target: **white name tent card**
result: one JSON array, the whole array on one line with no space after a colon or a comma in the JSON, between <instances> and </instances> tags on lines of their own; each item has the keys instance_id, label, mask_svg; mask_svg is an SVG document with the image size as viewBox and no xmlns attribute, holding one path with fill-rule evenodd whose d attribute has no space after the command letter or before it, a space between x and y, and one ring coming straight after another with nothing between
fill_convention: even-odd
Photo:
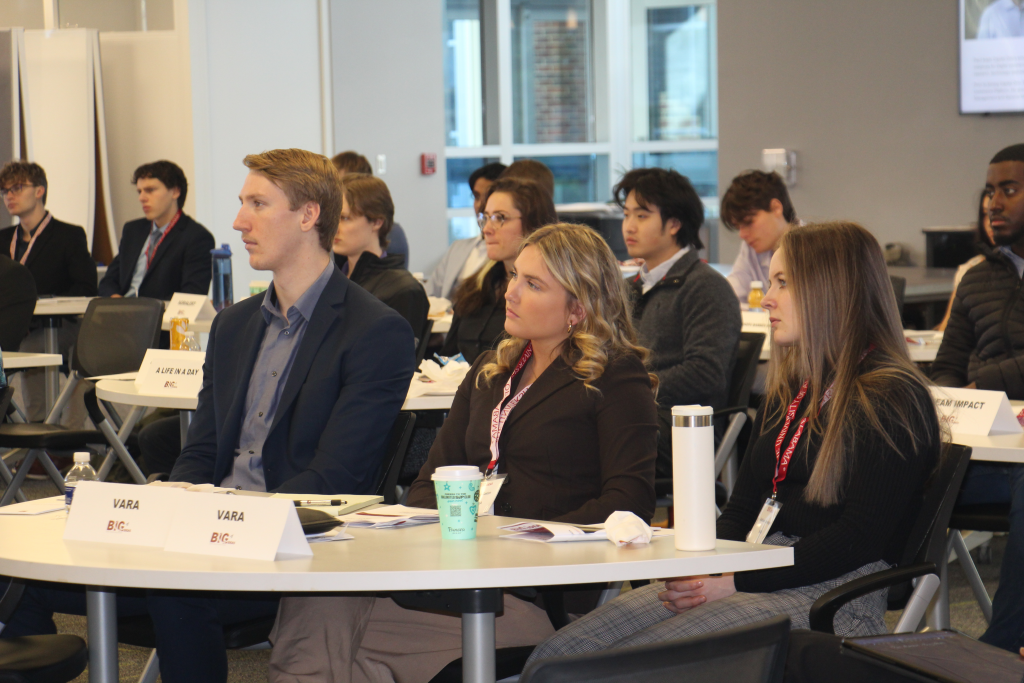
<instances>
[{"instance_id":1,"label":"white name tent card","mask_svg":"<svg viewBox=\"0 0 1024 683\"><path fill-rule=\"evenodd\" d=\"M287 499L202 493L184 493L189 496L187 505L178 510L172 522L164 549L168 551L268 561L289 558L300 558L312 556L312 551L305 537L293 502Z\"/></svg>"},{"instance_id":2,"label":"white name tent card","mask_svg":"<svg viewBox=\"0 0 1024 683\"><path fill-rule=\"evenodd\" d=\"M951 432L958 434L985 436L996 434L1018 434L1024 432L1015 415L1005 392L958 388L932 387L931 391L940 419L948 425Z\"/></svg>"},{"instance_id":3,"label":"white name tent card","mask_svg":"<svg viewBox=\"0 0 1024 683\"><path fill-rule=\"evenodd\" d=\"M160 548L165 544L173 516L182 505L182 496L189 495L180 489L99 482L81 482L76 486L72 504L65 527L64 540L108 543Z\"/></svg>"},{"instance_id":4,"label":"white name tent card","mask_svg":"<svg viewBox=\"0 0 1024 683\"><path fill-rule=\"evenodd\" d=\"M749 311L745 310L741 311L742 321L742 332L764 333L766 337L765 344L767 346L771 342L772 332L769 313L766 311Z\"/></svg>"},{"instance_id":5,"label":"white name tent card","mask_svg":"<svg viewBox=\"0 0 1024 683\"><path fill-rule=\"evenodd\" d=\"M207 296L194 294L174 293L164 312L163 323L169 323L174 318L187 318L190 322L211 320L216 316L216 311Z\"/></svg>"},{"instance_id":6,"label":"white name tent card","mask_svg":"<svg viewBox=\"0 0 1024 683\"><path fill-rule=\"evenodd\" d=\"M148 349L135 381L139 394L191 397L196 397L202 385L205 352L191 351L175 351L156 349Z\"/></svg>"}]
</instances>

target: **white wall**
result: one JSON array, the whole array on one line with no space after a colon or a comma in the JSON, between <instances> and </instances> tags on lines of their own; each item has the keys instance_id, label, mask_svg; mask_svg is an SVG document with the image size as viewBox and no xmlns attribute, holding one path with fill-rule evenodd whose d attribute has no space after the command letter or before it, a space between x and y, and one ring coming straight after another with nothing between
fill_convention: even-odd
<instances>
[{"instance_id":1,"label":"white wall","mask_svg":"<svg viewBox=\"0 0 1024 683\"><path fill-rule=\"evenodd\" d=\"M181 29L176 31L122 32L100 32L106 127L110 168L109 179L116 233L119 240L124 223L142 217L135 187L130 181L134 170L141 164L162 159L173 161L182 168L190 185L184 208L189 215L195 215L194 187L195 183L192 137L192 101L189 74L189 44L184 12L186 5L181 1Z\"/></svg>"},{"instance_id":2,"label":"white wall","mask_svg":"<svg viewBox=\"0 0 1024 683\"><path fill-rule=\"evenodd\" d=\"M396 221L402 224L410 243L410 270L429 273L447 247L445 140L443 85L442 0L334 0L330 3L334 94L334 152L353 149L366 156L376 168L376 155L386 154L388 171L380 177L387 183L396 207ZM433 176L420 175L420 153L437 154L438 170Z\"/></svg>"},{"instance_id":3,"label":"white wall","mask_svg":"<svg viewBox=\"0 0 1024 683\"><path fill-rule=\"evenodd\" d=\"M915 262L924 265L923 226L965 224L975 219L977 196L983 186L987 162L1003 146L1024 141L1024 116L959 116L958 109L957 3L931 0L862 0L854 3L812 0L719 0L719 180L722 194L738 171L759 166L761 148L784 147L799 151L800 177L791 197L802 220L845 218L861 222L883 242L902 242L913 246ZM732 261L738 246L734 233L722 229L721 260Z\"/></svg>"},{"instance_id":4,"label":"white wall","mask_svg":"<svg viewBox=\"0 0 1024 683\"><path fill-rule=\"evenodd\" d=\"M239 206L238 194L248 170L241 163L246 154L277 148L297 147L321 153L318 20L316 0L188 0L188 19L191 68L195 171L193 184L197 219L213 232L217 242L232 245L235 301L248 294L249 280L270 278L250 268L239 234L231 228Z\"/></svg>"}]
</instances>

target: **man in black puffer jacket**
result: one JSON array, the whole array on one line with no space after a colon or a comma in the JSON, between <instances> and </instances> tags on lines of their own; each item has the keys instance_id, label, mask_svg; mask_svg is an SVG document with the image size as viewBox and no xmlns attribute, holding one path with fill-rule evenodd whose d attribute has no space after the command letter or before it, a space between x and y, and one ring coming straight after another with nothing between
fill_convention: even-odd
<instances>
[{"instance_id":1,"label":"man in black puffer jacket","mask_svg":"<svg viewBox=\"0 0 1024 683\"><path fill-rule=\"evenodd\" d=\"M965 274L957 290L943 341L932 367L932 378L938 385L1005 391L1010 399L1024 399L1024 144L1017 144L1000 151L989 164L985 189L990 198L989 214L996 247L986 254L986 259ZM1024 466L977 462L970 466L958 500L963 504L1010 502L1010 532L1000 574L1000 584L994 598L992 622L980 641L1016 652L1024 645Z\"/></svg>"}]
</instances>

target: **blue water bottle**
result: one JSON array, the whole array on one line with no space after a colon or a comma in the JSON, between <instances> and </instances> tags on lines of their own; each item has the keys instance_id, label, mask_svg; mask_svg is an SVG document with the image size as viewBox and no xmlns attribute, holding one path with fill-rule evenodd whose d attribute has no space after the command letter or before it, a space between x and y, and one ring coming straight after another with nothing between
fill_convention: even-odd
<instances>
[{"instance_id":1,"label":"blue water bottle","mask_svg":"<svg viewBox=\"0 0 1024 683\"><path fill-rule=\"evenodd\" d=\"M211 250L212 260L212 302L215 310L219 312L233 303L232 273L231 262L231 253L229 244L222 244L220 248Z\"/></svg>"}]
</instances>

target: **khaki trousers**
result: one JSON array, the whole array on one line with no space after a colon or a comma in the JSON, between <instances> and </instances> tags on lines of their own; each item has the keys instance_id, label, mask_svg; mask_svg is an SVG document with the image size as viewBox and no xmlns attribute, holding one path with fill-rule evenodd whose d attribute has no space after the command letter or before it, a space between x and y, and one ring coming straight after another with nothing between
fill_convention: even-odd
<instances>
[{"instance_id":1,"label":"khaki trousers","mask_svg":"<svg viewBox=\"0 0 1024 683\"><path fill-rule=\"evenodd\" d=\"M272 683L350 683L426 683L450 662L462 656L461 617L445 614L404 609L388 598L379 598L372 595L287 597L281 600L276 623L270 637L273 647L267 676ZM505 594L504 613L496 618L496 643L498 648L536 645L555 633L546 612L535 605Z\"/></svg>"}]
</instances>

